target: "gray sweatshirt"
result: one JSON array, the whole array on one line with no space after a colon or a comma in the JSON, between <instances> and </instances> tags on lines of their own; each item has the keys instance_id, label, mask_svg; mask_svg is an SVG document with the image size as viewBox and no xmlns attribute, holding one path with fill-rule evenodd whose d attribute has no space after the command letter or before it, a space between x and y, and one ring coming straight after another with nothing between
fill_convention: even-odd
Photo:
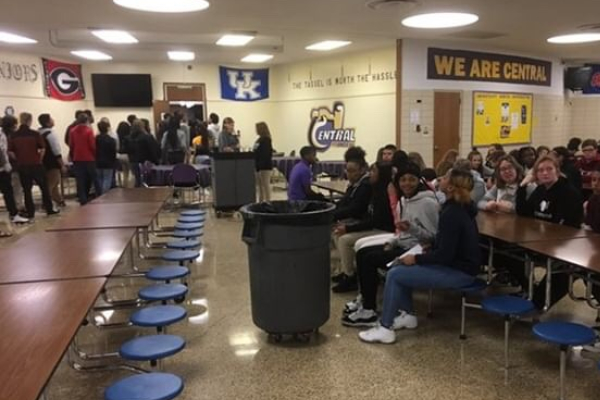
<instances>
[{"instance_id":1,"label":"gray sweatshirt","mask_svg":"<svg viewBox=\"0 0 600 400\"><path fill-rule=\"evenodd\" d=\"M389 242L392 246L408 249L420 243L432 243L437 232L439 211L439 204L433 192L426 189L409 198L402 197L399 206L400 220L410 222L410 226L407 232L403 232L393 238Z\"/></svg>"}]
</instances>

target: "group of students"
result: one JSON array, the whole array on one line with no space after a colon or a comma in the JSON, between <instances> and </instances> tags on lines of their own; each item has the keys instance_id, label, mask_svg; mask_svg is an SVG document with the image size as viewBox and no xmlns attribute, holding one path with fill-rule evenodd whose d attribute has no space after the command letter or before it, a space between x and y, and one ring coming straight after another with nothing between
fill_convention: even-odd
<instances>
[{"instance_id":1,"label":"group of students","mask_svg":"<svg viewBox=\"0 0 600 400\"><path fill-rule=\"evenodd\" d=\"M582 151L560 147L555 149L526 147L506 154L500 145L491 146L485 159L476 149L462 160L456 151L451 151L435 169L427 169L419 153L406 153L390 145L380 149L377 162L369 168L365 160L365 152L357 147L347 150L345 157L349 185L343 197L336 203L333 238L340 257L339 269L332 271L333 292L358 292L356 299L347 303L343 311L342 323L347 326L371 327L358 335L365 342L393 343L396 338L395 330L416 328L418 324L412 300L412 290L417 289L455 289L471 284L487 259L482 253L476 219L477 211L511 213L578 228L582 226L600 233L600 157L597 153L598 143L593 140L582 141ZM311 189L311 166L315 161L315 149L306 147L301 150L302 161L291 171L288 194L290 200L324 200L323 196ZM498 279L526 290L527 286L523 263L501 255L495 255L494 264ZM569 280L565 273L552 275L551 305L567 295ZM543 280L535 288L533 302L541 310L545 302L545 285ZM381 271L387 271L381 309L376 303ZM580 186L566 172L573 174L570 165L577 169ZM600 287L595 286L592 293L600 300Z\"/></svg>"}]
</instances>

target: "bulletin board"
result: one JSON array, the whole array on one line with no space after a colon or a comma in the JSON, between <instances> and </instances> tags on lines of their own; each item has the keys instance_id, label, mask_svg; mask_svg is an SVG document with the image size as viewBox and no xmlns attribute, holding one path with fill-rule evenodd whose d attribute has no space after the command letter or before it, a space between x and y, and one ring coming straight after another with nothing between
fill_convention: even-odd
<instances>
[{"instance_id":1,"label":"bulletin board","mask_svg":"<svg viewBox=\"0 0 600 400\"><path fill-rule=\"evenodd\" d=\"M474 147L487 146L496 143L505 145L512 144L526 144L531 142L533 109L533 95L529 93L485 92L473 92L473 126L472 143Z\"/></svg>"}]
</instances>

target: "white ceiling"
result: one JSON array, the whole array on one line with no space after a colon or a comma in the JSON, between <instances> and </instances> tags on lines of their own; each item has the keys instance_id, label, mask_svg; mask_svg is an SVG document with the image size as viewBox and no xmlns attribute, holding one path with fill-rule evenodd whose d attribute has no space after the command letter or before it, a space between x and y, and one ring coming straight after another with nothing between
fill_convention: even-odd
<instances>
[{"instance_id":1,"label":"white ceiling","mask_svg":"<svg viewBox=\"0 0 600 400\"><path fill-rule=\"evenodd\" d=\"M419 0L419 5L387 6L375 11L368 8L363 0L212 0L209 10L187 14L157 14L128 10L113 4L112 0L19 0L16 6L4 6L0 18L0 30L6 30L37 39L39 43L32 46L0 44L1 49L71 58L69 51L81 48L103 50L112 55L115 61L135 62L166 61L166 50L190 49L197 53L196 63L238 63L239 59L251 52L271 52L276 55L272 63L286 63L323 55L303 50L307 44L326 39L341 39L354 41L350 47L334 51L339 53L392 46L397 38L429 38L467 41L483 47L497 48L541 56L555 56L568 61L577 60L589 61L600 60L600 42L582 45L552 45L545 42L548 37L560 34L577 32L580 25L600 23L600 0ZM399 23L403 17L417 13L435 11L463 11L477 13L480 17L479 23L463 28L428 31L405 28ZM129 31L141 41L138 45L111 45L103 43L88 32L88 28L121 29ZM232 31L257 31L257 38L246 48L221 48L213 44L220 35ZM463 37L497 36L489 39L463 39Z\"/></svg>"}]
</instances>

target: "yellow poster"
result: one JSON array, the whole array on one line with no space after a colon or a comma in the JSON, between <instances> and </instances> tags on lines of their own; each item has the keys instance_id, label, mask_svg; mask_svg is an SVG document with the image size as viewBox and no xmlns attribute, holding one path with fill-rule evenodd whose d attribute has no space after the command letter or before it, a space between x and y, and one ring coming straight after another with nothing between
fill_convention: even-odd
<instances>
[{"instance_id":1,"label":"yellow poster","mask_svg":"<svg viewBox=\"0 0 600 400\"><path fill-rule=\"evenodd\" d=\"M484 92L473 92L473 147L488 146L495 143L503 144L522 144L531 143L533 94L523 93Z\"/></svg>"}]
</instances>

